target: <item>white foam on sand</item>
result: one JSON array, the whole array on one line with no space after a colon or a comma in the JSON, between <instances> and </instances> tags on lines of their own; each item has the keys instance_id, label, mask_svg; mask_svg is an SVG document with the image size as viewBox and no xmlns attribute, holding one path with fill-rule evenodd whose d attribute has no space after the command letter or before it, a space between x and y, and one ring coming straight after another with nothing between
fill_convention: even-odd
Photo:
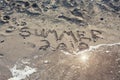
<instances>
[{"instance_id":1,"label":"white foam on sand","mask_svg":"<svg viewBox=\"0 0 120 80\"><path fill-rule=\"evenodd\" d=\"M13 77L7 80L23 80L27 77L34 73L35 71L36 73L36 69L34 68L28 67L30 66L25 66L25 68L21 70L22 69L17 69L17 65L14 66L14 67L10 69L11 72Z\"/></svg>"},{"instance_id":2,"label":"white foam on sand","mask_svg":"<svg viewBox=\"0 0 120 80\"><path fill-rule=\"evenodd\" d=\"M89 49L88 49L81 51L75 50L77 51L73 51L73 53L72 53L65 51L62 50L61 52L62 52L66 55L73 55L71 54L77 55L81 54L92 51L99 48L99 47L104 46L109 46L120 45L120 41L119 43L107 44L101 44L94 46L90 46Z\"/></svg>"},{"instance_id":3,"label":"white foam on sand","mask_svg":"<svg viewBox=\"0 0 120 80\"><path fill-rule=\"evenodd\" d=\"M24 64L30 64L30 59L24 59L26 60L22 60L20 61Z\"/></svg>"}]
</instances>

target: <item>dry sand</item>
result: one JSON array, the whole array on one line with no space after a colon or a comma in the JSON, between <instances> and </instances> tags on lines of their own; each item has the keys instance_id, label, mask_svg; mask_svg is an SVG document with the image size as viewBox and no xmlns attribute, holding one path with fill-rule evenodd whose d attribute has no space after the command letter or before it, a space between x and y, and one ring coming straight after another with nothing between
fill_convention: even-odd
<instances>
[{"instance_id":1,"label":"dry sand","mask_svg":"<svg viewBox=\"0 0 120 80\"><path fill-rule=\"evenodd\" d=\"M47 4L48 10L44 11L45 8L41 7L43 0L30 1L30 5L36 3L40 7L42 11L39 11L39 9L28 7L27 10L36 13L40 13L40 15L32 15L27 12L26 13L22 12L17 12L16 7L13 11L13 13L9 15L10 18L8 23L2 23L1 21L8 21L3 19L5 12L9 12L6 9L0 9L0 13L1 17L0 21L0 80L120 80L120 9L116 10L117 7L115 9L110 6L111 2L114 6L119 6L120 1L116 2L118 0L111 0L107 3L103 0L75 0L78 4L80 1L84 1L84 5L74 6L74 3L69 3L74 7L66 7L63 1L70 1L68 0L61 0L59 4L57 4L58 8L52 11L51 5L55 4L54 0L48 5ZM80 8L81 14L78 15L71 12L76 8ZM18 4L23 4L16 0L12 0ZM22 2L29 1L25 0ZM0 7L1 8L1 3Z\"/></svg>"}]
</instances>

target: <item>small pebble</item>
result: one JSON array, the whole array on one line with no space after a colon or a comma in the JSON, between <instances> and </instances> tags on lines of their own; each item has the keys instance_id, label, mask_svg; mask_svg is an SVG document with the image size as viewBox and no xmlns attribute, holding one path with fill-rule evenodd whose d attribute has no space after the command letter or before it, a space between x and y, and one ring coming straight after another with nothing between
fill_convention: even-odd
<instances>
[{"instance_id":1,"label":"small pebble","mask_svg":"<svg viewBox=\"0 0 120 80\"><path fill-rule=\"evenodd\" d=\"M1 54L0 52L0 57L3 57L4 55L5 54Z\"/></svg>"},{"instance_id":2,"label":"small pebble","mask_svg":"<svg viewBox=\"0 0 120 80\"><path fill-rule=\"evenodd\" d=\"M44 63L47 64L50 62L47 60L45 60Z\"/></svg>"}]
</instances>

